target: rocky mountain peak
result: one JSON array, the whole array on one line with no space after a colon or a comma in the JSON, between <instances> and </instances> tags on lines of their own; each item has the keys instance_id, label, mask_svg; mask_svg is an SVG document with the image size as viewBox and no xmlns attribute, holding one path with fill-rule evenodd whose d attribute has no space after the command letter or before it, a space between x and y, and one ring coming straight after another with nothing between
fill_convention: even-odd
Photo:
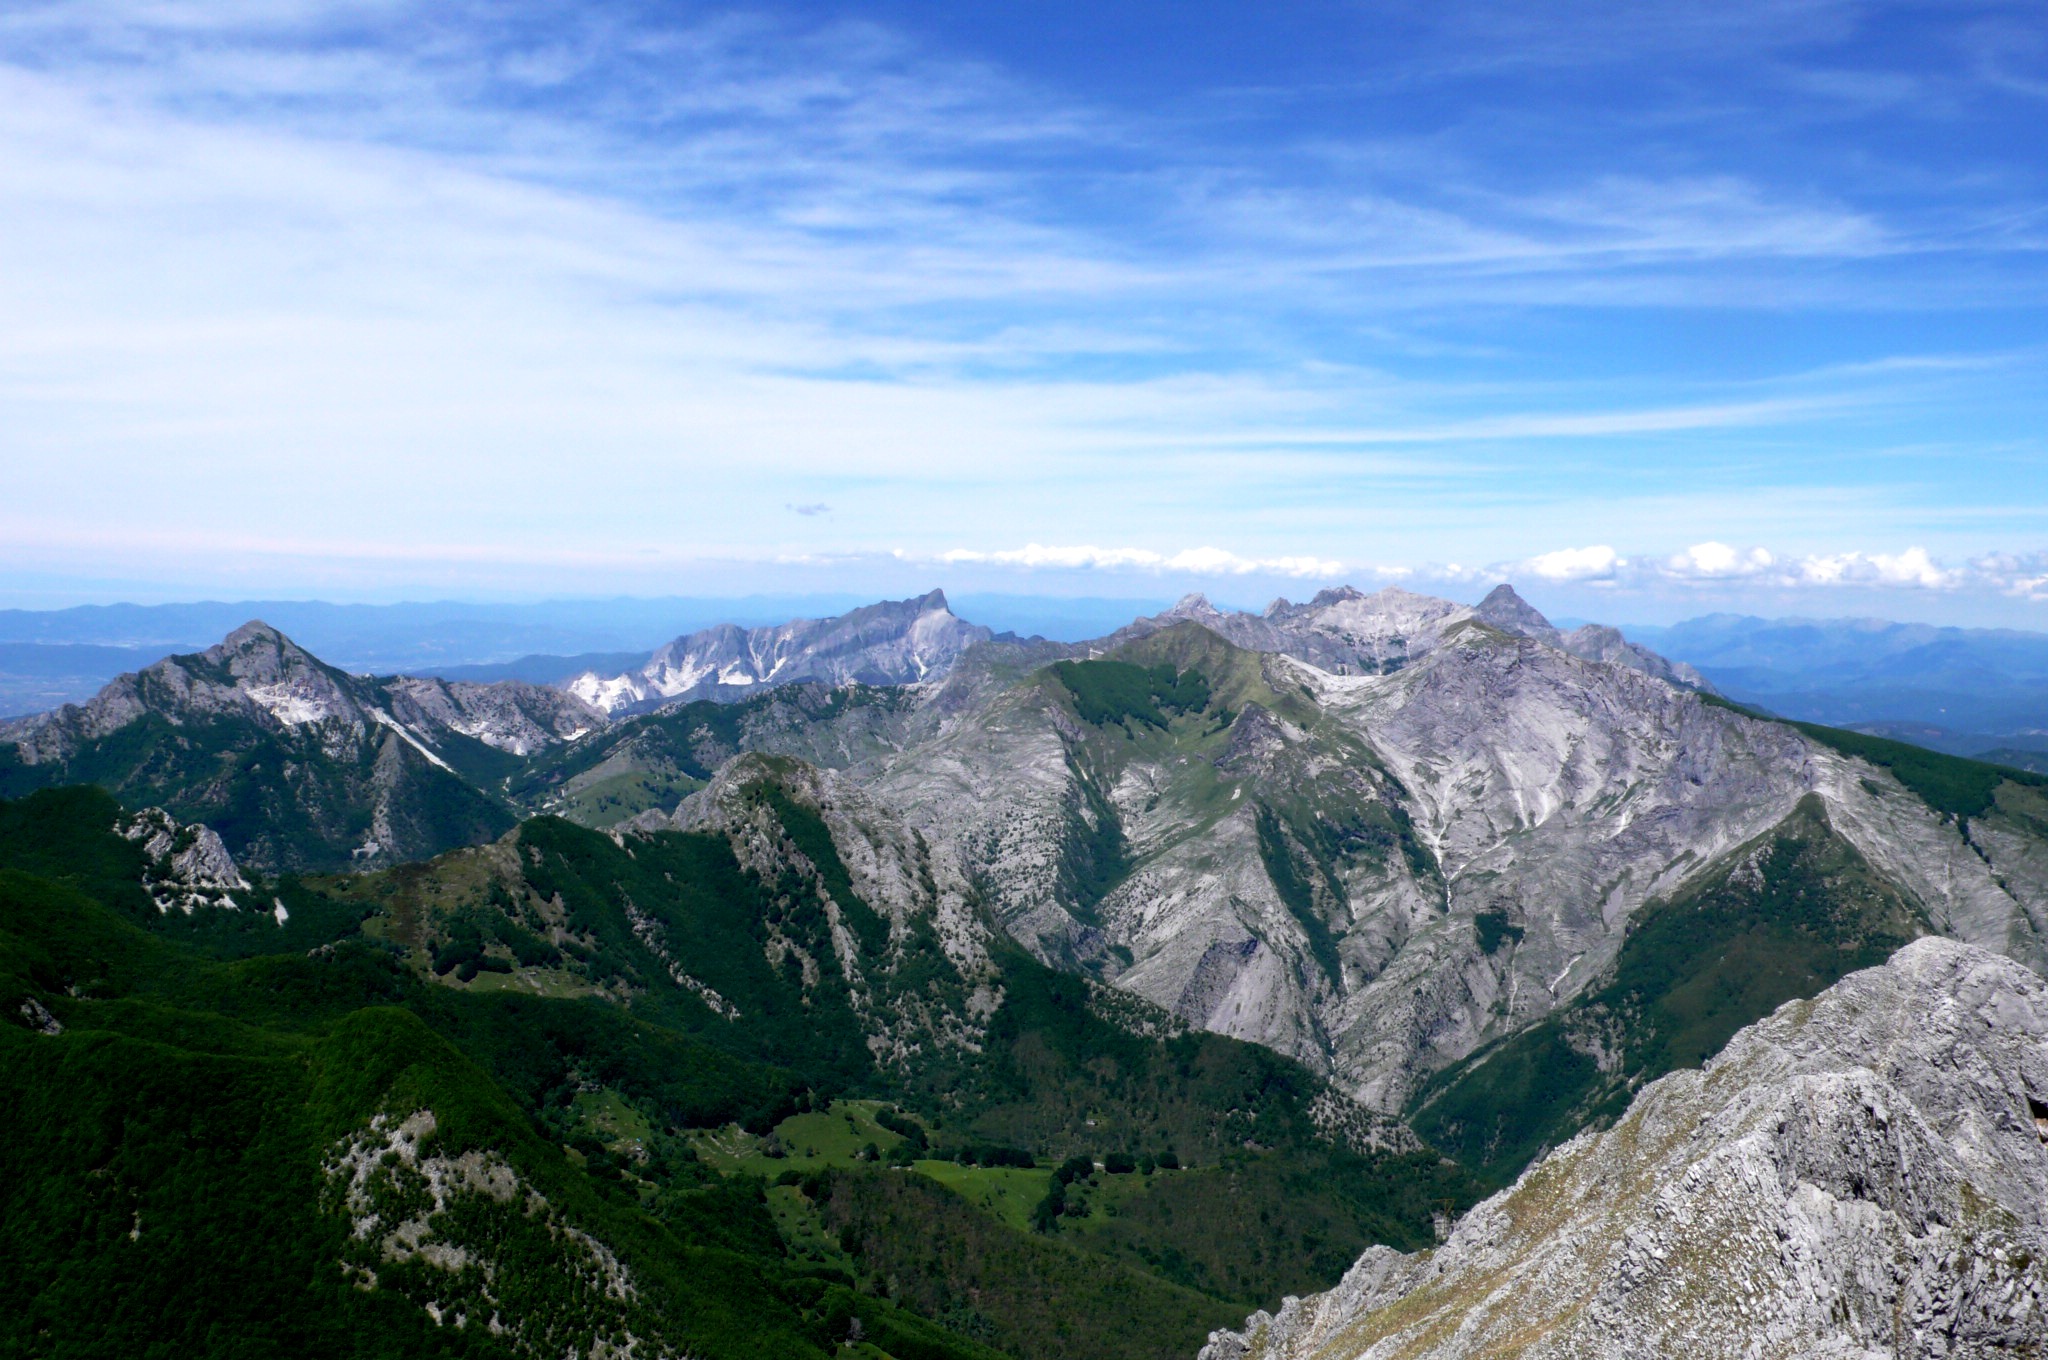
<instances>
[{"instance_id":1,"label":"rocky mountain peak","mask_svg":"<svg viewBox=\"0 0 2048 1360\"><path fill-rule=\"evenodd\" d=\"M312 661L311 655L301 648L280 630L260 620L250 620L229 633L219 642L204 651L200 656L215 664L229 664L239 659L269 658L279 661Z\"/></svg>"},{"instance_id":2,"label":"rocky mountain peak","mask_svg":"<svg viewBox=\"0 0 2048 1360\"><path fill-rule=\"evenodd\" d=\"M253 704L287 727L338 719L357 722L362 716L353 681L292 642L284 633L259 620L250 620L196 658L168 658L142 673L160 682L149 688L160 704L177 694L176 704L210 710Z\"/></svg>"},{"instance_id":3,"label":"rocky mountain peak","mask_svg":"<svg viewBox=\"0 0 2048 1360\"><path fill-rule=\"evenodd\" d=\"M829 684L903 685L944 678L965 648L994 636L990 629L963 621L953 614L942 590L935 589L919 597L874 603L831 618L794 620L780 626L743 629L728 623L680 637L655 652L640 668L608 677L590 671L567 682L566 690L596 709L615 717L703 699L732 700L776 686L805 681Z\"/></svg>"},{"instance_id":4,"label":"rocky mountain peak","mask_svg":"<svg viewBox=\"0 0 2048 1360\"><path fill-rule=\"evenodd\" d=\"M1221 617L1221 612L1200 592L1191 592L1185 595L1159 617L1179 619L1204 619Z\"/></svg>"},{"instance_id":5,"label":"rocky mountain peak","mask_svg":"<svg viewBox=\"0 0 2048 1360\"><path fill-rule=\"evenodd\" d=\"M36 772L38 782L77 782L83 774L127 797L146 799L192 821L215 820L232 846L209 831L194 836L260 868L365 867L433 853L506 828L511 812L456 771L470 742L521 757L605 726L605 716L559 691L513 681L477 685L422 677L357 677L327 664L260 619L250 620L201 653L171 656L110 683L90 701L0 726L0 746ZM132 743L119 733L154 720L182 733L168 748ZM273 819L280 804L294 808L288 836L271 820L237 811L261 805Z\"/></svg>"},{"instance_id":6,"label":"rocky mountain peak","mask_svg":"<svg viewBox=\"0 0 2048 1360\"><path fill-rule=\"evenodd\" d=\"M1446 627L1470 615L1470 610L1452 601L1410 591L1398 586L1389 586L1368 595L1354 590L1320 592L1309 604L1297 608L1279 622L1294 629L1317 634L1363 650L1360 659L1378 666L1401 663L1433 648Z\"/></svg>"},{"instance_id":7,"label":"rocky mountain peak","mask_svg":"<svg viewBox=\"0 0 2048 1360\"><path fill-rule=\"evenodd\" d=\"M230 632L210 651L230 653L246 650L252 647L265 646L276 648L297 648L281 631L259 619L251 619Z\"/></svg>"},{"instance_id":8,"label":"rocky mountain peak","mask_svg":"<svg viewBox=\"0 0 2048 1360\"><path fill-rule=\"evenodd\" d=\"M1472 611L1476 617L1505 631L1553 642L1559 633L1546 617L1520 597L1510 584L1503 582L1487 594Z\"/></svg>"},{"instance_id":9,"label":"rocky mountain peak","mask_svg":"<svg viewBox=\"0 0 2048 1360\"><path fill-rule=\"evenodd\" d=\"M1696 669L1682 662L1674 662L1638 644L1628 641L1618 629L1606 625L1586 624L1562 634L1553 633L1544 640L1582 659L1624 666L1682 687L1711 692L1712 687Z\"/></svg>"},{"instance_id":10,"label":"rocky mountain peak","mask_svg":"<svg viewBox=\"0 0 2048 1360\"><path fill-rule=\"evenodd\" d=\"M1581 657L1638 670L1683 687L1700 688L1705 684L1690 668L1676 666L1617 635L1563 634L1505 583L1474 607L1393 585L1369 594L1348 585L1323 589L1301 605L1277 597L1261 614L1217 610L1202 594L1189 594L1161 614L1138 620L1095 645L1109 648L1187 620L1196 621L1243 649L1288 655L1337 675L1382 674L1397 670L1432 652L1462 623L1475 618L1511 635L1530 638Z\"/></svg>"}]
</instances>

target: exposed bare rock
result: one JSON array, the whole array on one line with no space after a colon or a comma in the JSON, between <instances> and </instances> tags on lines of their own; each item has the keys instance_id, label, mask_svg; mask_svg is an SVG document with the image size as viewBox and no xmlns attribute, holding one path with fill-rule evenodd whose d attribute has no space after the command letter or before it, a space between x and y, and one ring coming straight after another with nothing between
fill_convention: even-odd
<instances>
[{"instance_id":1,"label":"exposed bare rock","mask_svg":"<svg viewBox=\"0 0 2048 1360\"><path fill-rule=\"evenodd\" d=\"M1492 589L1473 609L1473 616L1504 631L1556 645L1561 635L1543 614L1521 598L1511 585L1503 583Z\"/></svg>"},{"instance_id":2,"label":"exposed bare rock","mask_svg":"<svg viewBox=\"0 0 2048 1360\"><path fill-rule=\"evenodd\" d=\"M453 732L514 755L525 756L581 737L607 726L607 715L575 696L557 689L514 680L491 683L449 682L427 677L401 677L390 682L391 713L411 730Z\"/></svg>"},{"instance_id":3,"label":"exposed bare rock","mask_svg":"<svg viewBox=\"0 0 2048 1360\"><path fill-rule=\"evenodd\" d=\"M434 760L445 758L438 744L450 732L520 756L604 726L605 715L559 690L513 681L484 685L419 677L357 677L328 666L268 625L252 620L203 653L171 657L109 683L91 702L0 724L0 742L13 742L26 764L65 760L84 743L111 735L153 715L179 727L220 719L240 719L270 732L317 735L344 728L362 734L377 726L398 732Z\"/></svg>"},{"instance_id":4,"label":"exposed bare rock","mask_svg":"<svg viewBox=\"0 0 2048 1360\"><path fill-rule=\"evenodd\" d=\"M241 909L233 893L252 890L218 835L205 825L181 825L161 808L148 808L116 824L114 831L129 841L140 842L148 860L142 885L161 914L176 909L188 916L198 907Z\"/></svg>"},{"instance_id":5,"label":"exposed bare rock","mask_svg":"<svg viewBox=\"0 0 2048 1360\"><path fill-rule=\"evenodd\" d=\"M358 716L343 674L328 668L265 624L251 621L202 654L167 658L137 673L119 676L84 706L67 705L52 712L15 720L0 728L0 740L12 741L27 765L62 760L86 742L106 737L155 713L179 724L227 715L251 718L274 728L293 728L338 719L349 722Z\"/></svg>"},{"instance_id":6,"label":"exposed bare rock","mask_svg":"<svg viewBox=\"0 0 2048 1360\"><path fill-rule=\"evenodd\" d=\"M1642 1357L1984 1357L2036 1353L2048 1343L2048 985L2015 962L1967 945L1928 937L1743 1031L1702 1071L1676 1072L1644 1088L1615 1127L1575 1138L1465 1217L1441 1247L1410 1256L1373 1247L1332 1291L1253 1315L1243 1332L1213 1335L1202 1360L1453 1360L1482 1356L1600 1360Z\"/></svg>"},{"instance_id":7,"label":"exposed bare rock","mask_svg":"<svg viewBox=\"0 0 2048 1360\"><path fill-rule=\"evenodd\" d=\"M30 997L21 1001L17 1012L27 1027L37 1033L47 1037L55 1037L64 1033L64 1025L36 998Z\"/></svg>"},{"instance_id":8,"label":"exposed bare rock","mask_svg":"<svg viewBox=\"0 0 2048 1360\"><path fill-rule=\"evenodd\" d=\"M873 803L849 776L789 758L748 754L725 765L707 787L687 797L671 818L642 817L636 829L708 831L725 835L742 865L770 884L794 880L815 896L827 919L833 958L878 1060L901 1063L928 1045L977 1047L1002 993L989 952L991 932L949 846L936 852L921 834ZM887 935L865 938L854 916L865 911L880 917ZM794 823L811 816L827 841L806 840ZM769 949L803 952L796 940L778 941L771 923ZM807 982L818 977L822 960L800 958ZM832 885L840 870L850 897Z\"/></svg>"},{"instance_id":9,"label":"exposed bare rock","mask_svg":"<svg viewBox=\"0 0 2048 1360\"><path fill-rule=\"evenodd\" d=\"M673 1355L675 1349L658 1339L652 1345L632 1329L647 1322L633 1274L610 1245L579 1226L496 1151L476 1148L452 1154L437 1139L441 1124L431 1109L417 1109L401 1119L383 1112L330 1148L323 1163L324 1207L348 1222L337 1263L343 1276L360 1289L384 1288L431 1317L437 1327L488 1333L502 1353L531 1357Z\"/></svg>"},{"instance_id":10,"label":"exposed bare rock","mask_svg":"<svg viewBox=\"0 0 2048 1360\"><path fill-rule=\"evenodd\" d=\"M234 854L261 869L374 867L496 837L512 824L512 813L484 783L505 755L525 755L604 725L605 717L567 694L518 682L489 685L448 684L439 680L353 676L323 663L265 624L252 621L202 653L171 657L114 681L85 706L70 706L0 727L0 741L39 783L97 782L131 806L160 805L182 820L214 822L228 834Z\"/></svg>"},{"instance_id":11,"label":"exposed bare rock","mask_svg":"<svg viewBox=\"0 0 2048 1360\"><path fill-rule=\"evenodd\" d=\"M850 766L874 799L948 854L1006 931L1048 962L1087 970L1209 1029L1266 1044L1312 1064L1372 1107L1399 1110L1428 1074L1538 1019L1580 991L1611 963L1636 913L1783 821L1809 793L1824 798L1830 822L1941 931L2048 966L2034 859L2041 837L2010 815L1988 815L1967 832L1878 769L1814 743L1789 726L1748 717L1640 668L1584 659L1538 638L1511 634L1446 601L1372 613L1368 597L1327 591L1316 612L1353 619L1350 656L1365 670L1368 618L1406 617L1401 665L1384 673L1341 675L1275 652L1235 650L1210 630L1217 611L1184 600L1177 624L1136 626L1101 657L1203 670L1217 696L1203 715L1177 718L1166 728L1085 722L1051 668L1032 669L972 704L904 725L901 745ZM1474 924L1483 914L1513 928L1514 945L1490 952Z\"/></svg>"},{"instance_id":12,"label":"exposed bare rock","mask_svg":"<svg viewBox=\"0 0 2048 1360\"><path fill-rule=\"evenodd\" d=\"M681 637L661 648L639 669L613 677L588 672L567 683L568 691L607 713L626 714L698 699L728 700L747 696L767 687L808 680L828 684L902 685L942 679L965 648L991 638L991 630L962 621L951 613L942 590L921 597L867 606L841 616L752 629L721 625Z\"/></svg>"},{"instance_id":13,"label":"exposed bare rock","mask_svg":"<svg viewBox=\"0 0 2048 1360\"><path fill-rule=\"evenodd\" d=\"M1670 661L1626 639L1614 628L1591 624L1563 633L1504 582L1473 607L1391 586L1369 595L1348 586L1323 590L1304 605L1277 598L1261 615L1218 610L1199 594L1187 596L1164 614L1138 621L1091 648L1093 655L1179 622L1196 622L1246 649L1286 654L1336 675L1388 674L1427 655L1465 623L1476 621L1504 633L1533 640L1587 660L1626 667L1682 687L1711 691L1711 686L1690 666Z\"/></svg>"},{"instance_id":14,"label":"exposed bare rock","mask_svg":"<svg viewBox=\"0 0 2048 1360\"><path fill-rule=\"evenodd\" d=\"M1587 624L1560 635L1556 643L1563 649L1583 659L1624 666L1687 688L1713 693L1713 686L1693 666L1665 658L1636 643L1628 641L1618 630L1608 626Z\"/></svg>"},{"instance_id":15,"label":"exposed bare rock","mask_svg":"<svg viewBox=\"0 0 2048 1360\"><path fill-rule=\"evenodd\" d=\"M1349 586L1324 590L1304 605L1276 599L1262 615L1216 610L1203 595L1190 595L1161 615L1138 621L1104 641L1109 648L1179 623L1195 622L1247 650L1287 654L1336 674L1376 674L1396 670L1435 647L1450 626L1474 616L1472 608L1393 587L1366 595Z\"/></svg>"}]
</instances>

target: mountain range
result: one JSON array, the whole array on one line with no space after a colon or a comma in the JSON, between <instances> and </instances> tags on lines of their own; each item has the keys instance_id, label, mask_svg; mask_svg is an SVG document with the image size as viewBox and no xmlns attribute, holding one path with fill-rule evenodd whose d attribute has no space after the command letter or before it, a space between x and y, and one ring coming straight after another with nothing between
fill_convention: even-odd
<instances>
[{"instance_id":1,"label":"mountain range","mask_svg":"<svg viewBox=\"0 0 2048 1360\"><path fill-rule=\"evenodd\" d=\"M1665 627L1628 627L1628 635L1694 667L1725 693L1796 719L1877 731L1958 754L1998 753L2002 760L2048 752L2048 636L2015 630L1969 629L1862 619L1770 619L1719 613Z\"/></svg>"},{"instance_id":2,"label":"mountain range","mask_svg":"<svg viewBox=\"0 0 2048 1360\"><path fill-rule=\"evenodd\" d=\"M172 654L197 652L250 619L264 619L331 663L356 673L401 673L477 682L516 679L552 685L592 669L607 677L635 668L664 640L729 622L744 628L839 614L864 604L855 596L811 594L558 600L513 605L447 601L372 605L285 600L0 610L0 719L86 701L110 680ZM1099 636L1164 601L979 594L962 597L968 616L996 629L1068 639Z\"/></svg>"},{"instance_id":3,"label":"mountain range","mask_svg":"<svg viewBox=\"0 0 2048 1360\"><path fill-rule=\"evenodd\" d=\"M1541 1020L1611 967L1635 920L1813 805L1809 823L1908 900L1919 924L2041 963L2047 898L2031 873L2039 839L1989 793L1914 787L1897 753L1750 715L1706 692L1699 677L1595 627L1561 633L1504 586L1473 607L1404 592L1334 590L1256 615L1219 612L1198 596L1088 644L999 638L953 617L941 593L773 629L713 629L676 640L635 673L550 686L347 676L255 623L196 657L171 658L110 686L91 702L0 728L12 785L88 780L214 828L237 855L266 870L380 866L500 836L525 812L552 809L603 825L687 826L714 776L745 751L803 761L861 791L877 834L917 834L935 866L1037 959L1108 981L1202 1028L1267 1045L1329 1075L1379 1110L1400 1111L1432 1074Z\"/></svg>"},{"instance_id":4,"label":"mountain range","mask_svg":"<svg viewBox=\"0 0 2048 1360\"><path fill-rule=\"evenodd\" d=\"M171 657L110 684L90 701L0 726L0 780L12 786L92 781L133 802L161 802L223 834L236 853L272 869L394 863L504 833L515 819L488 788L525 757L603 726L603 716L563 691L516 682L481 685L406 677L364 678L327 666L267 625L252 621L202 653Z\"/></svg>"},{"instance_id":5,"label":"mountain range","mask_svg":"<svg viewBox=\"0 0 2048 1360\"><path fill-rule=\"evenodd\" d=\"M848 1338L849 1317L898 1337L888 1354L1184 1354L1251 1306L1329 1286L1359 1250L1381 1243L1326 1301L1286 1307L1211 1351L1311 1355L1359 1318L1478 1307L1402 1255L1451 1233L1437 1260L1635 1281L1634 1256L1533 1257L1485 1223L1522 1222L1532 1176L1607 1187L1674 1168L1622 1135L1712 1058L1765 1101L1787 1058L1736 1061L1746 1026L1857 984L1888 958L1968 960L1936 974L2028 978L2048 967L2048 779L1862 733L1787 720L1724 696L1719 680L1597 625L1560 631L1506 586L1471 607L1395 589L1223 612L1197 596L1084 643L1000 635L957 619L940 593L773 628L698 630L626 670L542 684L349 675L261 623L114 681L89 702L0 726L0 868L40 876L13 922L23 960L47 956L58 921L135 960L195 949L231 972L140 962L98 992L28 962L8 1006L38 1043L161 1007L266 1016L279 1044L330 1043L375 996L421 1018L476 1075L365 1089L322 1124L331 1209L352 1225L337 1268L409 1317L500 1317L490 1237L456 1239L457 1203L572 1203L590 1166L614 1168L643 1206L710 1192L735 1176L797 1174L763 1201L767 1237L716 1246L773 1286L786 1336ZM711 1323L638 1307L633 1271L670 1272L709 1230L688 1215L653 1247L590 1208L520 1256L595 1282L582 1347L713 1345ZM1871 1287L1817 1313L1783 1303L1785 1335L1866 1337L1888 1292ZM239 994L257 958L302 959L319 1022ZM1182 1329L1118 1331L1113 1305L1061 1311L1090 1268ZM473 1098L521 1111L545 1136L516 1154L502 1124L447 1124ZM1665 1344L1637 1299L1613 1314L1612 1355ZM1121 1181L1108 1150L1159 1159L1169 1144L1192 1175ZM1621 1222L1648 1209L1575 1191L1559 1223ZM920 1177L862 1179L862 1139L922 1168ZM582 1037L525 1049L513 1033L573 1012ZM1508 1319L1463 1350L1431 1328L1422 1354L1478 1354L1525 1323ZM401 1220L378 1206L416 1176L433 1207ZM1927 1249L1913 1277L1946 1290L1955 1258ZM978 1168L967 1178L913 1154L946 1143ZM1956 1175L1943 1202L2018 1192ZM1589 1346L1562 1310L1525 1324ZM1231 1236L1189 1230L1208 1211L1240 1215ZM1829 1144L1845 1177L1879 1152ZM565 1337L535 1304L519 1336ZM1484 1190L1510 1196L1450 1227ZM844 1284L788 1283L813 1266Z\"/></svg>"},{"instance_id":6,"label":"mountain range","mask_svg":"<svg viewBox=\"0 0 2048 1360\"><path fill-rule=\"evenodd\" d=\"M965 648L993 637L990 629L963 622L952 614L942 592L936 590L916 599L867 606L837 617L746 630L727 623L682 637L657 650L642 666L613 676L585 670L564 686L584 702L613 715L647 711L667 704L702 699L727 700L781 684L811 681L833 686L848 684L902 685L945 676Z\"/></svg>"}]
</instances>

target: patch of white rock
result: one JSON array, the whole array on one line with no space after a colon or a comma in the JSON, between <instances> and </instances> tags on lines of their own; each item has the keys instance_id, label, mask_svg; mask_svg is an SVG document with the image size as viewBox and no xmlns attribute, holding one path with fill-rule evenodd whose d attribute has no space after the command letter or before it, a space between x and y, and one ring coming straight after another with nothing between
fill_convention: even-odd
<instances>
[{"instance_id":1,"label":"patch of white rock","mask_svg":"<svg viewBox=\"0 0 2048 1360\"><path fill-rule=\"evenodd\" d=\"M182 825L162 808L147 808L116 823L114 831L130 842L139 842L149 862L144 872L143 884L161 915L176 909L189 916L199 907L241 909L232 893L252 890L218 835L203 824ZM281 926L287 914L280 901L274 909Z\"/></svg>"}]
</instances>

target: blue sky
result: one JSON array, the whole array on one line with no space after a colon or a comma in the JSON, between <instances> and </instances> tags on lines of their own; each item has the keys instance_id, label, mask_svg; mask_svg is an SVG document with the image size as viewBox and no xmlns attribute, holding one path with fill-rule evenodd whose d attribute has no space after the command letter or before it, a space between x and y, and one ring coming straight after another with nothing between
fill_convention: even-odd
<instances>
[{"instance_id":1,"label":"blue sky","mask_svg":"<svg viewBox=\"0 0 2048 1360\"><path fill-rule=\"evenodd\" d=\"M1723 608L2048 625L2048 12L2037 3L1065 4L747 7L108 0L7 7L0 39L0 604L295 594L355 599L952 588L1134 596L1197 588L1245 602L1347 580L1473 594L1504 578L1559 613L1651 620Z\"/></svg>"}]
</instances>

